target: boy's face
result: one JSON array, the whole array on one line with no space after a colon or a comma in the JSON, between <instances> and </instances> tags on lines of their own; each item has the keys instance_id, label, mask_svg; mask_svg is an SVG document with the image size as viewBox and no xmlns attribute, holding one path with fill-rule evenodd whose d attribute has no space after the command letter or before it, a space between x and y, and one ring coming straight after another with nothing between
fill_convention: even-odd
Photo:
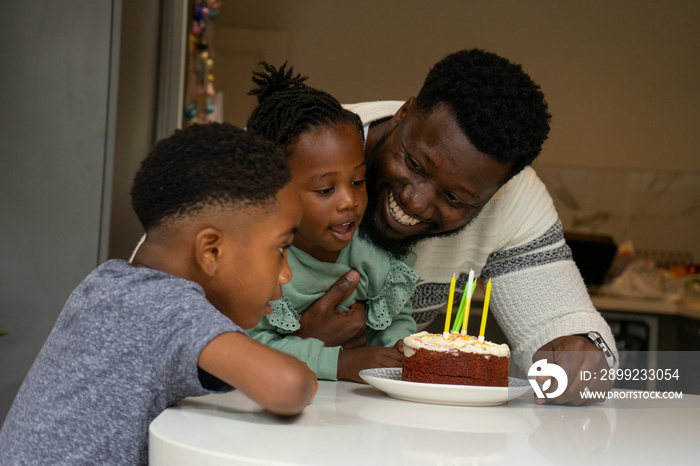
<instances>
[{"instance_id":1,"label":"boy's face","mask_svg":"<svg viewBox=\"0 0 700 466\"><path fill-rule=\"evenodd\" d=\"M298 194L291 183L278 193L276 203L265 208L264 212L254 209L249 217L240 216L250 224L238 229L238 234L227 233L224 241L221 259L214 282L206 290L207 298L225 315L244 329L251 329L265 316L273 311L268 302L282 298L281 286L291 280L292 274L286 259L287 249L292 242L301 218L301 205Z\"/></svg>"},{"instance_id":2,"label":"boy's face","mask_svg":"<svg viewBox=\"0 0 700 466\"><path fill-rule=\"evenodd\" d=\"M294 178L293 182L301 196L303 207L303 215L298 234L295 239L294 245L320 261L334 262L340 250L347 246L358 228L367 204L367 195L365 183L366 167L361 136L356 128L349 124L343 124L337 127L324 127L303 132L295 140L289 160Z\"/></svg>"}]
</instances>

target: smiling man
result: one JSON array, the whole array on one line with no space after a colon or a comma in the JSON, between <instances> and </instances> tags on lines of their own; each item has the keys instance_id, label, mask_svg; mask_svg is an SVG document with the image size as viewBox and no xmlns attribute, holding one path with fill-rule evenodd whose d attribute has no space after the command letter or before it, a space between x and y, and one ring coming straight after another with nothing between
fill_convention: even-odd
<instances>
[{"instance_id":1,"label":"smiling man","mask_svg":"<svg viewBox=\"0 0 700 466\"><path fill-rule=\"evenodd\" d=\"M564 241L562 226L548 192L531 167L548 135L550 115L541 89L518 65L487 51L472 49L451 54L432 67L417 97L403 102L389 101L354 104L345 107L359 114L365 125L369 204L360 230L379 246L399 256L416 253L415 269L424 279L413 294L414 317L420 329L432 321L446 304L451 274L458 273L458 289L463 290L470 269L484 279L492 278L491 309L512 345L516 361L526 372L534 357L562 365L572 376L579 370L597 370L614 362L614 339L607 324L593 306L579 272ZM611 387L598 381L584 388L572 383L565 394L548 402L576 404L586 403L575 390L606 390ZM312 312L307 315L308 336L330 337L330 330L322 331ZM338 283L339 288L353 287L352 283ZM341 325L330 325L326 328L342 331ZM599 347L609 345L608 357Z\"/></svg>"}]
</instances>

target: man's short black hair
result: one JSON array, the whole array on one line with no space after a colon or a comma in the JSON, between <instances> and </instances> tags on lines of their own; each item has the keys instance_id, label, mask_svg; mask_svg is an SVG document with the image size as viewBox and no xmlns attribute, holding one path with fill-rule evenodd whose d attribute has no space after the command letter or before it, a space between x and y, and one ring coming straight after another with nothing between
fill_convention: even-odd
<instances>
[{"instance_id":1,"label":"man's short black hair","mask_svg":"<svg viewBox=\"0 0 700 466\"><path fill-rule=\"evenodd\" d=\"M479 49L468 49L451 54L436 64L430 71L416 100L417 109L427 113L441 103L447 104L454 113L460 128L476 148L499 162L514 164L504 182L532 163L540 152L549 132L551 115L541 89L523 70L521 66L495 54Z\"/></svg>"},{"instance_id":2,"label":"man's short black hair","mask_svg":"<svg viewBox=\"0 0 700 466\"><path fill-rule=\"evenodd\" d=\"M233 205L250 206L262 206L274 200L278 192L290 182L291 174L287 161L278 149L268 141L255 137L228 123L207 123L194 125L176 131L170 136L158 142L152 151L143 161L139 170L135 176L131 191L132 206L143 228L147 231L167 220L191 214L205 207Z\"/></svg>"},{"instance_id":3,"label":"man's short black hair","mask_svg":"<svg viewBox=\"0 0 700 466\"><path fill-rule=\"evenodd\" d=\"M286 61L281 67L277 68L262 61L265 72L254 72L253 82L258 86L247 94L257 96L259 104L253 111L247 122L247 130L275 143L286 150L289 144L298 136L304 132L316 128L335 128L342 124L349 124L357 129L360 136L364 141L364 132L362 122L356 114L343 108L336 98L325 92L306 85L304 81L308 78L297 74L295 77L293 67L287 68Z\"/></svg>"}]
</instances>

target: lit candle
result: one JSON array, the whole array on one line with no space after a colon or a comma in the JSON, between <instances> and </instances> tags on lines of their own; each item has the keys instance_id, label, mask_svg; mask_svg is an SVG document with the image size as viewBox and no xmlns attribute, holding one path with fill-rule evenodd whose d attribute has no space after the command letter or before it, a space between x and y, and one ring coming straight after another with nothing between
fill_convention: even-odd
<instances>
[{"instance_id":1,"label":"lit candle","mask_svg":"<svg viewBox=\"0 0 700 466\"><path fill-rule=\"evenodd\" d=\"M486 286L484 304L483 308L481 324L480 331L478 339L479 343L484 341L485 330L488 311L489 301L491 289L491 280L490 278Z\"/></svg>"},{"instance_id":2,"label":"lit candle","mask_svg":"<svg viewBox=\"0 0 700 466\"><path fill-rule=\"evenodd\" d=\"M466 288L467 296L467 300L465 308L461 331L462 336L467 334L468 322L470 310L470 306L472 297L474 277L474 271L470 269L468 281Z\"/></svg>"},{"instance_id":3,"label":"lit candle","mask_svg":"<svg viewBox=\"0 0 700 466\"><path fill-rule=\"evenodd\" d=\"M454 273L453 275L450 286L449 292L449 296L447 305L446 318L444 329L444 336L447 336L449 333L449 326L451 319L451 314L453 303L456 278Z\"/></svg>"}]
</instances>

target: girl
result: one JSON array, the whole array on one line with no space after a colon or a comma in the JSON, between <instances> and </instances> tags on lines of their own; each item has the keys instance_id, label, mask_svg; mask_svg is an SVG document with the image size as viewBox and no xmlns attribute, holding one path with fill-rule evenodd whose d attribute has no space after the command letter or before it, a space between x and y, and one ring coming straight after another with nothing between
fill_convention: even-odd
<instances>
[{"instance_id":1,"label":"girl","mask_svg":"<svg viewBox=\"0 0 700 466\"><path fill-rule=\"evenodd\" d=\"M417 330L411 314L410 296L420 279L409 266L355 234L367 204L365 181L364 139L361 121L355 114L342 108L339 102L328 94L305 85L305 77L293 76L293 68L286 69L286 63L278 69L262 62L266 72L254 73L253 81L259 86L248 94L257 96L259 104L247 122L248 131L262 136L280 146L289 160L294 182L302 199L303 215L300 227L288 254L288 260L293 273L292 281L283 286L283 298L272 303L274 311L249 332L256 340L291 354L306 362L319 378L331 380L342 379L361 381L358 371L365 368L388 366L400 366L402 357L402 339ZM293 334L300 329L299 319L304 310L327 291L334 283L352 269L359 271L360 281L355 291L341 304L341 310L348 311L355 302L362 301L366 303L367 347L341 350L340 346L327 348L322 341L312 338L302 338Z\"/></svg>"}]
</instances>

